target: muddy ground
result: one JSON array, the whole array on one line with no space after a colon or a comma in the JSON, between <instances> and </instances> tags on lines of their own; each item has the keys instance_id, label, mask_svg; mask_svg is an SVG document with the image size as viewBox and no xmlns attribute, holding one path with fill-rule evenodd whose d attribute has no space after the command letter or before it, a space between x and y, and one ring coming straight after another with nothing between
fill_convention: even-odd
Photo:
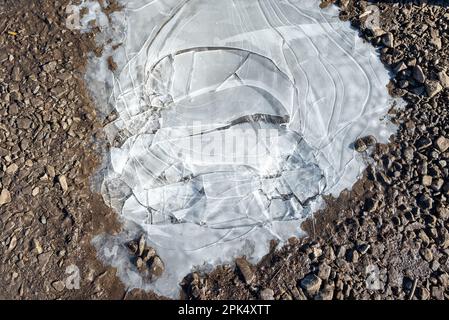
<instances>
[{"instance_id":1,"label":"muddy ground","mask_svg":"<svg viewBox=\"0 0 449 320\"><path fill-rule=\"evenodd\" d=\"M310 236L304 239L292 239L288 245L272 252L256 266L249 265L244 258L237 260L237 266L221 266L209 275L190 274L183 282L184 298L193 299L447 299L449 294L449 73L449 8L441 1L370 1L340 0L341 18L352 22L364 39L379 48L382 60L392 71L392 79L388 89L392 95L401 97L408 103L405 108L391 111L391 117L400 127L388 145L377 145L366 149L362 140L357 143L358 148L374 161L350 192L343 192L338 199L328 199L328 207L303 225ZM83 34L66 28L66 10L69 0L0 0L0 299L125 299L158 298L154 294L127 290L115 276L115 270L99 263L90 242L93 236L105 231L113 233L121 229L114 213L104 205L101 197L92 190L92 178L101 162L99 146L106 146L100 119L82 81L88 52L102 53L94 42L92 33ZM369 5L375 5L379 13L379 29L367 28ZM322 1L324 6L333 1Z\"/></svg>"}]
</instances>

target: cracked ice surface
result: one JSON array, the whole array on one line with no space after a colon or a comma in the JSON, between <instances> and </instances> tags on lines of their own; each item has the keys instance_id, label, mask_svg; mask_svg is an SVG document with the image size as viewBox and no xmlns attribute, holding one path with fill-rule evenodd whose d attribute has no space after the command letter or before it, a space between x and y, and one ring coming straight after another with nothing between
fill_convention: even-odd
<instances>
[{"instance_id":1,"label":"cracked ice surface","mask_svg":"<svg viewBox=\"0 0 449 320\"><path fill-rule=\"evenodd\" d=\"M127 260L124 246L112 247L120 242L117 237L98 237L95 241L101 258L118 268L119 275L128 286L154 290L162 295L177 296L179 282L193 267L231 262L234 257L244 255L255 262L268 252L269 240L286 241L290 236L301 236L300 222L320 206L322 194L338 195L343 189L351 187L366 165L350 146L360 136L372 134L384 142L394 130L381 120L391 105L385 86L390 78L373 49L360 41L348 23L339 22L336 6L321 10L318 0L132 0L124 2L124 11L112 15L112 20L122 27L123 43L113 54L120 68L112 79L107 77L98 60L91 75L91 84L99 99L108 89L96 87L101 82L111 85L111 104L119 117L105 128L112 145L108 172L105 176L102 189L105 200L119 213L130 235L138 228L146 232L148 243L155 248L165 263L166 271L159 279L149 282L142 281L137 271Z\"/></svg>"}]
</instances>

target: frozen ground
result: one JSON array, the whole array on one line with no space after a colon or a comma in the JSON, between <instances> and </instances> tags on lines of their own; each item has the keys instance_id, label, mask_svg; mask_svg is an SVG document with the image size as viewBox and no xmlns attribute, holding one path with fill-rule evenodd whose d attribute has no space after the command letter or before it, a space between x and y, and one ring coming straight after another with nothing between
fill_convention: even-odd
<instances>
[{"instance_id":1,"label":"frozen ground","mask_svg":"<svg viewBox=\"0 0 449 320\"><path fill-rule=\"evenodd\" d=\"M112 36L114 40L106 46L104 58L92 58L88 79L101 109L112 107L119 117L105 128L112 145L107 172L102 187L104 199L122 216L126 231L118 236L100 236L94 240L100 256L117 269L122 280L130 286L153 290L163 295L177 296L179 280L195 267L202 268L232 261L234 257L244 255L255 262L268 251L269 239L284 241L289 237L301 235L300 222L320 206L322 195L337 195L345 188L351 187L365 166L363 159L352 149L352 143L361 136L372 135L384 142L393 130L382 118L391 105L387 91L388 74L370 45L362 43L347 23L339 22L337 7L320 9L316 0L297 1L249 0L131 1L123 2L125 10L111 15L111 26L98 36L100 42ZM147 235L147 241L164 261L166 270L161 278L145 281L130 261L123 240L131 239L144 230ZM114 74L107 68L106 58L110 53L119 67ZM123 43L116 50L111 49L117 43Z\"/></svg>"}]
</instances>

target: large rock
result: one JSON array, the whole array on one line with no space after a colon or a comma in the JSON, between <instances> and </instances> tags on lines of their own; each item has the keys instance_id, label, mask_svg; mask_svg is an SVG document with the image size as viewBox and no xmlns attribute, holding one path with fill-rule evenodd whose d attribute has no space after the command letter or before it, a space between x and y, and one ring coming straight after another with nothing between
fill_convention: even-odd
<instances>
[{"instance_id":1,"label":"large rock","mask_svg":"<svg viewBox=\"0 0 449 320\"><path fill-rule=\"evenodd\" d=\"M259 298L262 300L274 300L274 291L272 289L268 288L261 290L259 294Z\"/></svg>"},{"instance_id":2,"label":"large rock","mask_svg":"<svg viewBox=\"0 0 449 320\"><path fill-rule=\"evenodd\" d=\"M390 48L393 48L394 46L394 35L392 33L388 32L382 37L382 41L384 45Z\"/></svg>"},{"instance_id":3,"label":"large rock","mask_svg":"<svg viewBox=\"0 0 449 320\"><path fill-rule=\"evenodd\" d=\"M420 83L424 83L426 80L425 74L420 66L415 66L413 70L413 78Z\"/></svg>"},{"instance_id":4,"label":"large rock","mask_svg":"<svg viewBox=\"0 0 449 320\"><path fill-rule=\"evenodd\" d=\"M150 268L151 274L156 277L160 277L163 273L165 270L165 266L163 262L160 258L159 256L155 256L152 260Z\"/></svg>"},{"instance_id":5,"label":"large rock","mask_svg":"<svg viewBox=\"0 0 449 320\"><path fill-rule=\"evenodd\" d=\"M330 285L325 285L322 290L320 290L318 294L315 298L315 300L332 300L334 293L334 287Z\"/></svg>"},{"instance_id":6,"label":"large rock","mask_svg":"<svg viewBox=\"0 0 449 320\"><path fill-rule=\"evenodd\" d=\"M65 285L63 281L54 281L52 284L52 286L56 291L61 292L65 289Z\"/></svg>"},{"instance_id":7,"label":"large rock","mask_svg":"<svg viewBox=\"0 0 449 320\"><path fill-rule=\"evenodd\" d=\"M449 139L445 138L444 136L440 136L436 141L436 145L439 150L439 151L444 152L449 149Z\"/></svg>"},{"instance_id":8,"label":"large rock","mask_svg":"<svg viewBox=\"0 0 449 320\"><path fill-rule=\"evenodd\" d=\"M253 271L252 270L250 265L246 259L242 258L237 258L235 261L236 265L238 269L242 275L244 279L246 284L249 284L254 280L255 276Z\"/></svg>"},{"instance_id":9,"label":"large rock","mask_svg":"<svg viewBox=\"0 0 449 320\"><path fill-rule=\"evenodd\" d=\"M440 82L444 88L449 88L449 77L446 72L442 71L438 73L438 77L440 81Z\"/></svg>"},{"instance_id":10,"label":"large rock","mask_svg":"<svg viewBox=\"0 0 449 320\"><path fill-rule=\"evenodd\" d=\"M58 177L58 181L63 191L63 192L67 192L68 188L67 180L65 175L61 175L59 176Z\"/></svg>"},{"instance_id":11,"label":"large rock","mask_svg":"<svg viewBox=\"0 0 449 320\"><path fill-rule=\"evenodd\" d=\"M432 98L443 90L443 88L439 81L427 81L425 85L426 91L429 97Z\"/></svg>"},{"instance_id":12,"label":"large rock","mask_svg":"<svg viewBox=\"0 0 449 320\"><path fill-rule=\"evenodd\" d=\"M309 296L313 296L318 293L319 290L321 286L322 281L319 277L312 273L310 274L309 274L301 280L300 284L302 288L306 291Z\"/></svg>"},{"instance_id":13,"label":"large rock","mask_svg":"<svg viewBox=\"0 0 449 320\"><path fill-rule=\"evenodd\" d=\"M10 193L7 189L3 189L0 194L0 206L11 202L11 197Z\"/></svg>"},{"instance_id":14,"label":"large rock","mask_svg":"<svg viewBox=\"0 0 449 320\"><path fill-rule=\"evenodd\" d=\"M449 208L444 207L440 205L437 209L437 214L441 219L445 220L449 219Z\"/></svg>"}]
</instances>

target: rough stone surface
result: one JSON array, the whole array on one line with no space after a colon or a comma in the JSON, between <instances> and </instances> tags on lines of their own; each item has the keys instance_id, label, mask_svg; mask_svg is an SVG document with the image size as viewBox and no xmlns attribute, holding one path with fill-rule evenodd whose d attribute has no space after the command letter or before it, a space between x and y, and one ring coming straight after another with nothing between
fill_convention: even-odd
<instances>
[{"instance_id":1,"label":"rough stone surface","mask_svg":"<svg viewBox=\"0 0 449 320\"><path fill-rule=\"evenodd\" d=\"M2 189L0 193L0 206L7 204L11 202L11 197L10 192L6 189Z\"/></svg>"},{"instance_id":2,"label":"rough stone surface","mask_svg":"<svg viewBox=\"0 0 449 320\"><path fill-rule=\"evenodd\" d=\"M259 297L262 300L274 300L274 291L271 289L267 288L262 290L261 291Z\"/></svg>"},{"instance_id":3,"label":"rough stone surface","mask_svg":"<svg viewBox=\"0 0 449 320\"><path fill-rule=\"evenodd\" d=\"M438 147L439 151L444 152L449 149L449 139L443 136L440 136L436 141L437 149Z\"/></svg>"},{"instance_id":4,"label":"rough stone surface","mask_svg":"<svg viewBox=\"0 0 449 320\"><path fill-rule=\"evenodd\" d=\"M236 265L239 271L242 275L246 284L248 284L252 283L255 277L254 273L251 268L251 266L246 259L242 258L237 258L235 262L236 262Z\"/></svg>"}]
</instances>

